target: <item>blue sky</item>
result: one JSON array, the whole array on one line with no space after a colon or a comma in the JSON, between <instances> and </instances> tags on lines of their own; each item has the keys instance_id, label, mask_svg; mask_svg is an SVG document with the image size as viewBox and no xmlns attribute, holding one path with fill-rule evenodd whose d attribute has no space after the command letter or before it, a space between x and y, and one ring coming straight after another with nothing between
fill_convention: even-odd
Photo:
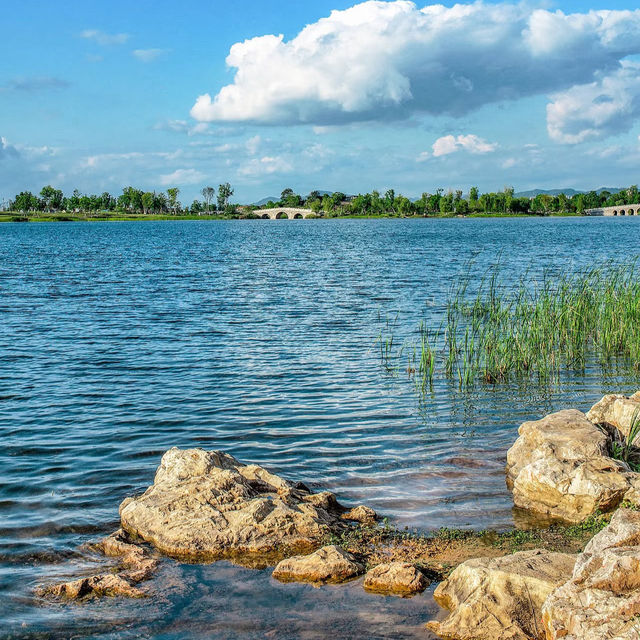
<instances>
[{"instance_id":1,"label":"blue sky","mask_svg":"<svg viewBox=\"0 0 640 640\"><path fill-rule=\"evenodd\" d=\"M119 193L128 184L151 190L179 186L182 201L189 204L203 186L231 182L238 202L250 202L290 187L304 194L315 188L353 193L391 187L412 197L428 191L477 185L482 189L622 186L639 182L640 146L640 12L632 2L613 0L607 2L445 3L378 2L237 0L233 2L122 0L61 3L27 0L3 6L0 48L0 202L23 189L37 190L49 183L66 191Z\"/></svg>"}]
</instances>

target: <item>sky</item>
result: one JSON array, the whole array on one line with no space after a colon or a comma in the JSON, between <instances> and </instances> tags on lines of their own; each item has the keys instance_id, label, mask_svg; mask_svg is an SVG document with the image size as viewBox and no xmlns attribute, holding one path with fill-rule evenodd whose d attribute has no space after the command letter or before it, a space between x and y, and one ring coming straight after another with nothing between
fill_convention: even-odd
<instances>
[{"instance_id":1,"label":"sky","mask_svg":"<svg viewBox=\"0 0 640 640\"><path fill-rule=\"evenodd\" d=\"M0 204L22 190L39 191L46 183L70 192L119 194L126 185L153 191L179 186L181 202L189 205L204 186L230 182L235 190L233 201L247 204L290 188L304 195L315 189L355 193L392 188L412 198L437 189L480 187L482 191L502 189L614 187L640 183L640 9L627 0L427 3L406 1L280 0L183 0L85 0L5 2L0 11Z\"/></svg>"}]
</instances>

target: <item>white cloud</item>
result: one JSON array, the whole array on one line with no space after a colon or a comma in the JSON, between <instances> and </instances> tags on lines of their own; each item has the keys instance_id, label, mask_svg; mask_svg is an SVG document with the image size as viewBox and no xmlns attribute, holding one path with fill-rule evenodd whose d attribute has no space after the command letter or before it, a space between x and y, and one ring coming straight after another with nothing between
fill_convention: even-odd
<instances>
[{"instance_id":1,"label":"white cloud","mask_svg":"<svg viewBox=\"0 0 640 640\"><path fill-rule=\"evenodd\" d=\"M564 92L555 95L552 102L547 107L547 122L548 132L551 138L561 143L576 144L591 139L600 138L629 130L640 114L640 64L623 60L619 69L608 75L600 74L596 81L589 83L575 86Z\"/></svg>"},{"instance_id":2,"label":"white cloud","mask_svg":"<svg viewBox=\"0 0 640 640\"><path fill-rule=\"evenodd\" d=\"M420 163L423 162L427 161L431 156L430 152L426 151L422 151L416 158L416 162Z\"/></svg>"},{"instance_id":3,"label":"white cloud","mask_svg":"<svg viewBox=\"0 0 640 640\"><path fill-rule=\"evenodd\" d=\"M304 28L295 38L286 42L282 36L266 35L233 44L226 63L237 70L232 84L223 87L214 97L207 93L198 97L190 113L199 121L242 121L262 123L308 123L326 125L375 119L404 117L416 111L458 116L489 103L558 91L593 80L594 71L606 72L615 69L623 57L640 51L640 11L594 11L572 14L531 9L527 4L484 4L430 5L421 9L407 0L388 2L371 0L342 11L333 11L330 16Z\"/></svg>"},{"instance_id":4,"label":"white cloud","mask_svg":"<svg viewBox=\"0 0 640 640\"><path fill-rule=\"evenodd\" d=\"M171 119L164 122L157 123L154 127L155 130L170 131L181 133L185 133L189 136L194 136L194 135L211 133L210 128L208 123L200 122L195 124L182 120Z\"/></svg>"},{"instance_id":5,"label":"white cloud","mask_svg":"<svg viewBox=\"0 0 640 640\"><path fill-rule=\"evenodd\" d=\"M258 177L280 173L288 173L293 171L293 166L281 156L262 156L264 157L251 159L247 162L238 170L238 174L245 177Z\"/></svg>"},{"instance_id":6,"label":"white cloud","mask_svg":"<svg viewBox=\"0 0 640 640\"><path fill-rule=\"evenodd\" d=\"M0 160L8 158L18 158L20 155L17 148L13 145L11 145L5 137L0 137Z\"/></svg>"},{"instance_id":7,"label":"white cloud","mask_svg":"<svg viewBox=\"0 0 640 640\"><path fill-rule=\"evenodd\" d=\"M145 63L149 63L154 61L167 52L167 49L153 48L151 49L137 49L132 51L133 56L140 61Z\"/></svg>"},{"instance_id":8,"label":"white cloud","mask_svg":"<svg viewBox=\"0 0 640 640\"><path fill-rule=\"evenodd\" d=\"M86 29L80 33L80 37L86 39L91 40L103 46L123 44L130 38L129 34L125 33L109 34L97 29Z\"/></svg>"},{"instance_id":9,"label":"white cloud","mask_svg":"<svg viewBox=\"0 0 640 640\"><path fill-rule=\"evenodd\" d=\"M161 175L159 179L161 184L164 186L177 185L187 185L196 184L205 179L206 175L198 170L190 168L192 169L179 169L169 174Z\"/></svg>"},{"instance_id":10,"label":"white cloud","mask_svg":"<svg viewBox=\"0 0 640 640\"><path fill-rule=\"evenodd\" d=\"M436 140L432 146L434 157L438 157L464 150L474 154L485 154L495 151L498 146L497 143L490 143L483 139L473 134L467 135L459 135L455 137L451 135L444 136Z\"/></svg>"}]
</instances>

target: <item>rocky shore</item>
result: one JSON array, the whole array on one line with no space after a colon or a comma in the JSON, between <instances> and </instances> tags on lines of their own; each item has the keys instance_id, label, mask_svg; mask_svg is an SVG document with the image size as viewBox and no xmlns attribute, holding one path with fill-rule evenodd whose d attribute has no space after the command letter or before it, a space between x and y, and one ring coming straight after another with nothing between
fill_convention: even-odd
<instances>
[{"instance_id":1,"label":"rocky shore","mask_svg":"<svg viewBox=\"0 0 640 640\"><path fill-rule=\"evenodd\" d=\"M605 640L640 640L640 506L640 474L633 470L629 454L634 452L640 404L640 392L629 398L619 395L606 396L585 414L570 408L520 426L518 438L507 454L506 479L516 508L552 522L548 528L501 533L442 530L430 536L412 535L379 523L374 511L363 505L347 510L330 491L315 493L301 483L290 482L256 465L244 464L224 452L172 448L163 455L153 483L142 495L125 499L120 507L121 529L98 543L103 556L119 558L116 569L38 588L38 596L79 600L101 596L145 597L153 594L142 584L154 574L164 555L191 562L209 562L224 558L251 567L274 566L274 580L308 582L317 586L364 577L361 584L370 593L411 597L436 581L435 600L449 612L448 617L427 623L430 630L444 638L460 640Z\"/></svg>"}]
</instances>

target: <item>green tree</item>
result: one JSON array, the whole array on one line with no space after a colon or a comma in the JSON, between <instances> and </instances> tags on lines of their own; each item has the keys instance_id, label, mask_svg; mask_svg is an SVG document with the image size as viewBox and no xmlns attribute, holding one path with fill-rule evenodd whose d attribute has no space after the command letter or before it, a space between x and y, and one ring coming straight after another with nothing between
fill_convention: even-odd
<instances>
[{"instance_id":1,"label":"green tree","mask_svg":"<svg viewBox=\"0 0 640 640\"><path fill-rule=\"evenodd\" d=\"M178 196L180 192L180 189L176 187L171 188L167 189L169 208L173 211L174 215L177 215L177 211L179 207Z\"/></svg>"},{"instance_id":2,"label":"green tree","mask_svg":"<svg viewBox=\"0 0 640 640\"><path fill-rule=\"evenodd\" d=\"M210 204L213 199L215 195L215 188L207 186L202 189L201 192L205 201L206 211L208 214L210 211Z\"/></svg>"},{"instance_id":3,"label":"green tree","mask_svg":"<svg viewBox=\"0 0 640 640\"><path fill-rule=\"evenodd\" d=\"M234 194L234 190L228 182L219 185L218 190L218 197L217 199L218 203L218 207L221 211L225 209L229 203L229 198Z\"/></svg>"},{"instance_id":4,"label":"green tree","mask_svg":"<svg viewBox=\"0 0 640 640\"><path fill-rule=\"evenodd\" d=\"M153 211L154 199L154 194L150 192L145 192L142 196L142 209L144 214L147 214Z\"/></svg>"},{"instance_id":5,"label":"green tree","mask_svg":"<svg viewBox=\"0 0 640 640\"><path fill-rule=\"evenodd\" d=\"M63 197L63 192L54 188L50 185L43 187L40 193L40 197L47 212L58 209L62 203Z\"/></svg>"}]
</instances>

